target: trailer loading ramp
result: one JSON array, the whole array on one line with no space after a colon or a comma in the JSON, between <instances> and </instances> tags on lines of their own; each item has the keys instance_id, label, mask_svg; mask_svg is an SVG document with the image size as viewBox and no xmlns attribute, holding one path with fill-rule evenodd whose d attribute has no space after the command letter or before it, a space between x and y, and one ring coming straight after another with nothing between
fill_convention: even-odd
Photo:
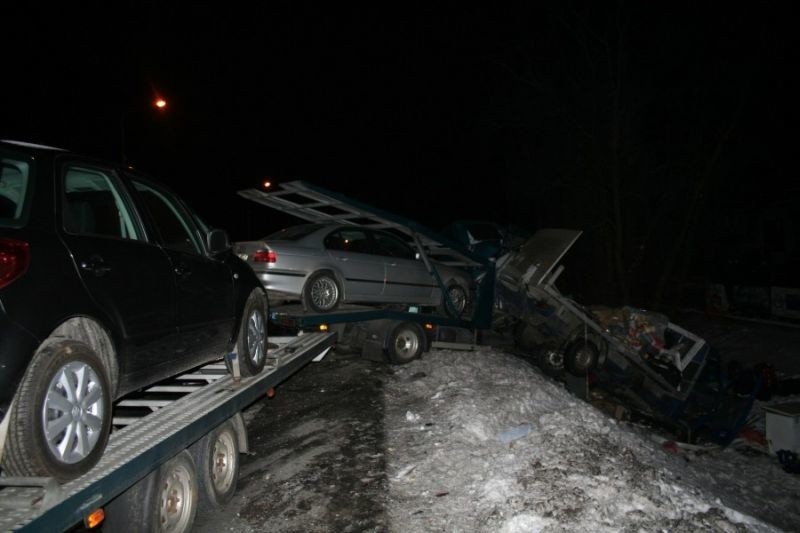
<instances>
[{"instance_id":1,"label":"trailer loading ramp","mask_svg":"<svg viewBox=\"0 0 800 533\"><path fill-rule=\"evenodd\" d=\"M275 190L249 189L237 191L242 197L312 223L330 223L361 226L391 232L409 241L416 249L431 274L444 293L443 283L430 259L448 265L462 268L471 273L475 282L476 300L472 319L468 326L479 328L490 327L494 294L495 271L493 262L472 252L459 244L413 220L369 205L346 196L300 180L280 184Z\"/></svg>"},{"instance_id":2,"label":"trailer loading ramp","mask_svg":"<svg viewBox=\"0 0 800 533\"><path fill-rule=\"evenodd\" d=\"M228 375L168 405L111 435L107 448L99 463L85 475L59 486L51 478L0 478L0 531L16 530L31 531L63 531L81 522L88 513L103 506L158 466L203 436L212 428L227 420L314 359L323 356L334 344L337 335L330 333L309 333L297 337L269 338L279 346L269 354L274 364L258 375L236 382Z\"/></svg>"}]
</instances>

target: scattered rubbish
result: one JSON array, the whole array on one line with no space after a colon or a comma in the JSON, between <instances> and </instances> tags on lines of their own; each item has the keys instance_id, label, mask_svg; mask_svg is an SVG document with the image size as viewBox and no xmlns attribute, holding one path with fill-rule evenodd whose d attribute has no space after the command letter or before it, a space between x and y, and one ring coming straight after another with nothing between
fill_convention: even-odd
<instances>
[{"instance_id":1,"label":"scattered rubbish","mask_svg":"<svg viewBox=\"0 0 800 533\"><path fill-rule=\"evenodd\" d=\"M419 421L421 417L420 416L419 414L416 414L410 411L407 411L405 416L407 421L410 422L414 422Z\"/></svg>"},{"instance_id":2,"label":"scattered rubbish","mask_svg":"<svg viewBox=\"0 0 800 533\"><path fill-rule=\"evenodd\" d=\"M727 446L737 437L756 398L768 398L777 382L773 368L738 369L735 375L726 370L722 357L700 337L672 322L664 314L632 307L585 306L559 291L555 283L564 270L561 260L583 232L564 229L541 229L520 248L497 259L496 270L494 329L513 335L516 349L537 363L544 372L566 382L568 390L580 398L594 399L594 391L601 390L605 393L604 403L616 419L645 418L669 431L678 440L695 444L710 443Z\"/></svg>"},{"instance_id":3,"label":"scattered rubbish","mask_svg":"<svg viewBox=\"0 0 800 533\"><path fill-rule=\"evenodd\" d=\"M800 473L800 461L797 454L788 450L779 450L776 454L783 470L789 473L798 474Z\"/></svg>"},{"instance_id":4,"label":"scattered rubbish","mask_svg":"<svg viewBox=\"0 0 800 533\"><path fill-rule=\"evenodd\" d=\"M679 449L677 443L674 441L667 441L662 444L662 449L667 452L674 455L678 453Z\"/></svg>"},{"instance_id":5,"label":"scattered rubbish","mask_svg":"<svg viewBox=\"0 0 800 533\"><path fill-rule=\"evenodd\" d=\"M763 432L751 427L746 427L739 432L739 437L748 443L755 444L767 448L767 441L766 437Z\"/></svg>"},{"instance_id":6,"label":"scattered rubbish","mask_svg":"<svg viewBox=\"0 0 800 533\"><path fill-rule=\"evenodd\" d=\"M592 313L600 325L632 349L641 353L643 357L653 356L666 359L665 363L670 363L674 358L671 351L666 349L665 334L669 324L668 318L661 314L627 306L620 308L610 308L599 306L590 307Z\"/></svg>"},{"instance_id":7,"label":"scattered rubbish","mask_svg":"<svg viewBox=\"0 0 800 533\"><path fill-rule=\"evenodd\" d=\"M669 453L676 454L682 451L698 454L721 449L721 446L709 443L701 444L693 444L671 439L655 434L651 434L650 438L661 445L663 450Z\"/></svg>"},{"instance_id":8,"label":"scattered rubbish","mask_svg":"<svg viewBox=\"0 0 800 533\"><path fill-rule=\"evenodd\" d=\"M502 443L506 444L523 437L529 434L531 430L531 425L527 423L526 423L510 428L498 434L497 438Z\"/></svg>"},{"instance_id":9,"label":"scattered rubbish","mask_svg":"<svg viewBox=\"0 0 800 533\"><path fill-rule=\"evenodd\" d=\"M406 476L415 469L417 465L415 464L410 464L405 467L398 472L394 478L395 480L399 480L405 477Z\"/></svg>"}]
</instances>

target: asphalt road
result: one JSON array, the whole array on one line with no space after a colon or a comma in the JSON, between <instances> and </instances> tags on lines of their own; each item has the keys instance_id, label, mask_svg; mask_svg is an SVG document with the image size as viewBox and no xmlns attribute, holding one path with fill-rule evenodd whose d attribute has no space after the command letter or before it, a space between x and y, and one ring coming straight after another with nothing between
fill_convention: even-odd
<instances>
[{"instance_id":1,"label":"asphalt road","mask_svg":"<svg viewBox=\"0 0 800 533\"><path fill-rule=\"evenodd\" d=\"M385 510L386 487L382 386L385 377L392 372L392 366L363 359L359 356L334 352L318 363L311 363L278 387L275 398L261 400L245 411L251 449L242 459L238 490L232 501L222 509L201 509L195 524L195 531L214 533L222 531L342 532L353 531L384 531L388 528Z\"/></svg>"}]
</instances>

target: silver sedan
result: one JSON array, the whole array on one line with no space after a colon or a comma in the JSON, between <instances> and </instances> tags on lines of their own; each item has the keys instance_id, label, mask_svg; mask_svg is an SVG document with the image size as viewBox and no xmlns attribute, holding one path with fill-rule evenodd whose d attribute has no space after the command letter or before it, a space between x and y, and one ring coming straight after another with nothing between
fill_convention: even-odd
<instances>
[{"instance_id":1,"label":"silver sedan","mask_svg":"<svg viewBox=\"0 0 800 533\"><path fill-rule=\"evenodd\" d=\"M334 224L304 224L283 229L261 240L239 242L234 245L234 251L251 266L273 299L300 299L308 310L320 313L332 311L342 303L399 303L423 306L435 306L453 316L461 316L468 306L471 282L469 274L463 270L431 261L441 281L440 285L410 245L391 233L359 226ZM449 303L445 303L440 286L444 287L449 297Z\"/></svg>"}]
</instances>

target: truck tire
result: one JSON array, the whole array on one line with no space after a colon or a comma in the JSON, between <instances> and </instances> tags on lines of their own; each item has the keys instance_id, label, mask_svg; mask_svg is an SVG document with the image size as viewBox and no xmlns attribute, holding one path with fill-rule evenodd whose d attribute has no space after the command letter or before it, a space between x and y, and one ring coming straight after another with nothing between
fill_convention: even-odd
<instances>
[{"instance_id":1,"label":"truck tire","mask_svg":"<svg viewBox=\"0 0 800 533\"><path fill-rule=\"evenodd\" d=\"M236 490L238 481L240 462L240 447L237 433L232 421L228 419L202 438L190 448L197 470L200 503L203 508L218 508L230 501Z\"/></svg>"},{"instance_id":2,"label":"truck tire","mask_svg":"<svg viewBox=\"0 0 800 533\"><path fill-rule=\"evenodd\" d=\"M132 533L166 532L173 533L185 533L192 529L198 506L198 489L195 465L192 457L187 450L183 450L142 479L109 503L106 507L106 517L103 523L104 531L124 531Z\"/></svg>"},{"instance_id":3,"label":"truck tire","mask_svg":"<svg viewBox=\"0 0 800 533\"><path fill-rule=\"evenodd\" d=\"M333 311L339 306L342 295L342 291L339 283L334 274L329 271L318 271L310 276L303 289L302 297L304 306L314 312L319 313L324 313Z\"/></svg>"},{"instance_id":4,"label":"truck tire","mask_svg":"<svg viewBox=\"0 0 800 533\"><path fill-rule=\"evenodd\" d=\"M239 335L237 341L237 355L239 360L240 372L243 377L258 375L263 369L266 363L268 346L267 337L267 304L266 297L258 290L254 290L246 302L242 315Z\"/></svg>"},{"instance_id":5,"label":"truck tire","mask_svg":"<svg viewBox=\"0 0 800 533\"><path fill-rule=\"evenodd\" d=\"M86 473L101 457L106 446L111 426L111 397L109 380L101 358L84 342L64 340L44 346L34 357L19 387L9 421L9 432L2 464L6 475L52 477L60 481L72 479Z\"/></svg>"},{"instance_id":6,"label":"truck tire","mask_svg":"<svg viewBox=\"0 0 800 533\"><path fill-rule=\"evenodd\" d=\"M593 370L597 368L600 354L600 349L594 341L580 338L572 342L566 349L564 353L564 365L567 371L573 375L580 377L586 376Z\"/></svg>"},{"instance_id":7,"label":"truck tire","mask_svg":"<svg viewBox=\"0 0 800 533\"><path fill-rule=\"evenodd\" d=\"M425 345L425 339L424 332L419 324L412 322L402 322L390 330L387 340L387 351L390 361L394 364L405 364L410 362L417 358L424 351Z\"/></svg>"}]
</instances>

